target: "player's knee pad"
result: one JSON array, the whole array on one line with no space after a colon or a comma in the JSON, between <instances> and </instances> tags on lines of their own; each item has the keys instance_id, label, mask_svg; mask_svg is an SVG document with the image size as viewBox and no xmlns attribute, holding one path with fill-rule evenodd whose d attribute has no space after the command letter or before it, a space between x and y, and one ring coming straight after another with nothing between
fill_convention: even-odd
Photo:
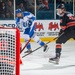
<instances>
[{"instance_id":1,"label":"player's knee pad","mask_svg":"<svg viewBox=\"0 0 75 75\"><path fill-rule=\"evenodd\" d=\"M66 40L60 40L62 41L58 40L57 39L56 43L63 44L67 43L66 42Z\"/></svg>"},{"instance_id":2,"label":"player's knee pad","mask_svg":"<svg viewBox=\"0 0 75 75\"><path fill-rule=\"evenodd\" d=\"M62 44L63 42L59 40L56 40L56 44Z\"/></svg>"},{"instance_id":3,"label":"player's knee pad","mask_svg":"<svg viewBox=\"0 0 75 75\"><path fill-rule=\"evenodd\" d=\"M25 40L29 40L30 38L28 34L24 34L23 36Z\"/></svg>"},{"instance_id":4,"label":"player's knee pad","mask_svg":"<svg viewBox=\"0 0 75 75\"><path fill-rule=\"evenodd\" d=\"M40 40L39 37L34 34L32 37L35 42L38 42Z\"/></svg>"},{"instance_id":5,"label":"player's knee pad","mask_svg":"<svg viewBox=\"0 0 75 75\"><path fill-rule=\"evenodd\" d=\"M34 35L33 36L33 40L38 43L42 46L46 44L40 40L38 36Z\"/></svg>"}]
</instances>

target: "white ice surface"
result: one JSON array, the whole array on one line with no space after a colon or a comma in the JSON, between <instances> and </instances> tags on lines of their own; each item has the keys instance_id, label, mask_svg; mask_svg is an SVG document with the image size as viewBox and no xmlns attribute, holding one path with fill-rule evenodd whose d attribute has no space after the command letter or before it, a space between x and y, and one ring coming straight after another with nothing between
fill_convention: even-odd
<instances>
[{"instance_id":1,"label":"white ice surface","mask_svg":"<svg viewBox=\"0 0 75 75\"><path fill-rule=\"evenodd\" d=\"M20 75L75 75L75 41L68 41L67 43L62 45L62 51L59 65L53 64L49 62L49 58L52 57L56 56L55 55L55 42L52 42L48 44L49 48L48 52L44 53L43 50L43 48L41 48L29 55L23 58L22 57L23 65L20 66ZM32 44L31 42L32 50L33 50L39 47L39 45L37 43L33 42ZM26 55L24 54L26 53L22 52L21 56ZM21 44L24 46L24 43ZM28 49L23 50L25 51Z\"/></svg>"}]
</instances>

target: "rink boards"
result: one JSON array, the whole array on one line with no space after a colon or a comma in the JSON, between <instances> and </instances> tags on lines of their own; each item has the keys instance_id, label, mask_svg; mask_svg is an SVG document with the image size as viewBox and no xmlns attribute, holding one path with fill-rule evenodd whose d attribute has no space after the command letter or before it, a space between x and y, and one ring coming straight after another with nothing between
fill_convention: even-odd
<instances>
[{"instance_id":1,"label":"rink boards","mask_svg":"<svg viewBox=\"0 0 75 75\"><path fill-rule=\"evenodd\" d=\"M60 21L58 20L37 20L34 22L36 26L35 29L35 34L43 41L49 41L58 36L58 35L60 28ZM0 23L0 25L4 25L6 27L16 27L16 23L15 20L1 20ZM23 29L22 25L20 29L19 27L21 34L20 33L21 38L21 42L24 42L23 31ZM30 41L33 42L33 40Z\"/></svg>"}]
</instances>

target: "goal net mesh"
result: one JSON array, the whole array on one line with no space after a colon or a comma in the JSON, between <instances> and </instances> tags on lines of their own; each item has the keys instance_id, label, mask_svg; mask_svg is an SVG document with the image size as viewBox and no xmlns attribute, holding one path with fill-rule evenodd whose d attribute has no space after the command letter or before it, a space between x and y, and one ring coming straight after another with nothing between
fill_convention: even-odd
<instances>
[{"instance_id":1,"label":"goal net mesh","mask_svg":"<svg viewBox=\"0 0 75 75\"><path fill-rule=\"evenodd\" d=\"M19 59L19 57L18 58L19 54L18 54L18 56L17 56L17 51L18 51L18 53L19 53L19 50L16 49L19 49L19 45L18 48L17 48L17 44L21 43L20 42L18 43L17 41L19 41L19 40L17 40L17 36L20 37L17 35L17 29L2 29L2 28L0 28L0 75L19 75L19 73L17 74L18 71L17 71L17 66L19 68L19 60L18 60L18 62L17 62L17 59ZM18 65L17 64L18 64ZM19 69L18 70L19 70Z\"/></svg>"}]
</instances>

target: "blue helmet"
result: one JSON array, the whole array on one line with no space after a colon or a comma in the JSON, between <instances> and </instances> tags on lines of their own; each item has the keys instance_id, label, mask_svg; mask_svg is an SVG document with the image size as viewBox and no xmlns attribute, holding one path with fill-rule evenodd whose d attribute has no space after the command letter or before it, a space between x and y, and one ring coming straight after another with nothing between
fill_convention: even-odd
<instances>
[{"instance_id":1,"label":"blue helmet","mask_svg":"<svg viewBox=\"0 0 75 75\"><path fill-rule=\"evenodd\" d=\"M17 9L16 12L16 14L21 13L23 11L21 9Z\"/></svg>"}]
</instances>

